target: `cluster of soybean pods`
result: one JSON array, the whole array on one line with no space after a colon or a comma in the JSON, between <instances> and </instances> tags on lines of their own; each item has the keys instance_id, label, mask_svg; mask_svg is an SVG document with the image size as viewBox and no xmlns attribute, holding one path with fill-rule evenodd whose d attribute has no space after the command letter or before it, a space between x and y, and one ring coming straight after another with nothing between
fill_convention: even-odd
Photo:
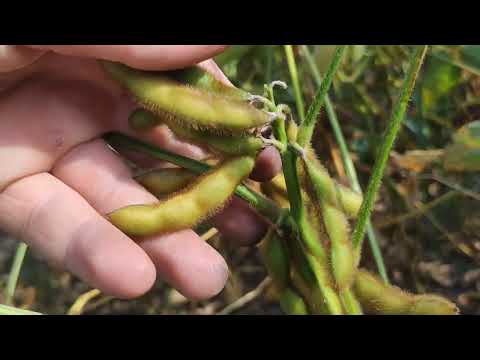
<instances>
[{"instance_id":1,"label":"cluster of soybean pods","mask_svg":"<svg viewBox=\"0 0 480 360\"><path fill-rule=\"evenodd\" d=\"M354 251L351 243L349 221L355 218L362 203L362 196L332 179L308 143L302 147L297 140L300 131L287 105L275 104L273 90L275 85L286 85L280 82L275 82L265 87L265 94L258 96L220 82L199 66L173 71L141 71L118 63L101 61L106 73L126 90L139 106L128 118L130 127L136 131L146 131L164 123L179 138L205 147L218 156L218 161L212 166L177 156L171 156L173 164L185 167L154 169L134 178L159 199L157 203L127 206L108 214L108 219L123 232L139 241L146 236L193 228L210 217L225 205L232 196L239 195L270 222L270 228L259 245L262 258L284 312L291 315L322 314L457 314L458 310L454 304L438 296L410 294L396 287L385 284L373 274L359 268L360 252ZM261 184L262 194L254 192L243 184L254 168L256 155L266 146L276 146L281 154L284 165L283 172L270 181ZM294 186L285 181L286 164L293 164L287 160L293 153L296 178ZM301 198L301 216L292 216L290 206L295 196ZM114 148L121 143L121 134L110 134L105 137ZM263 136L276 123L272 136Z\"/></svg>"}]
</instances>

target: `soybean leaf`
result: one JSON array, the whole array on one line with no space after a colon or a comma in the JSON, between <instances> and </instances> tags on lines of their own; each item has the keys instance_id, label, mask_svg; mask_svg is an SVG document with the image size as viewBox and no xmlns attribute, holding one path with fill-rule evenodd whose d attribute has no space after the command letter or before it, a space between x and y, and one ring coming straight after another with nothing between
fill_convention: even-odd
<instances>
[{"instance_id":1,"label":"soybean leaf","mask_svg":"<svg viewBox=\"0 0 480 360\"><path fill-rule=\"evenodd\" d=\"M449 63L433 57L430 57L427 62L425 68L424 77L421 88L421 96L422 112L423 116L439 111L441 107L445 107L448 102L448 96L453 89L459 84L461 73L461 69Z\"/></svg>"}]
</instances>

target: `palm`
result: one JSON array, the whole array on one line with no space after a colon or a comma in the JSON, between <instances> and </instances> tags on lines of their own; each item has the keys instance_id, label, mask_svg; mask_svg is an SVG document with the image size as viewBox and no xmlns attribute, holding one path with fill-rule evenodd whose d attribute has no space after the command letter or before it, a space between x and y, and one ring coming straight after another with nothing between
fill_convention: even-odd
<instances>
[{"instance_id":1,"label":"palm","mask_svg":"<svg viewBox=\"0 0 480 360\"><path fill-rule=\"evenodd\" d=\"M100 136L107 131L116 130L127 132L126 119L134 105L117 86L106 78L95 60L49 53L33 64L20 70L3 74L0 78L0 88L4 90L0 100L0 161L2 165L0 176L0 228L27 242L34 252L56 266L68 269L92 285L111 295L126 298L139 296L151 287L157 274L188 297L199 299L213 296L222 289L228 273L227 266L219 254L190 230L146 239L138 244L110 224L102 215L129 204L153 202L155 198L131 178L130 170L118 156L110 151ZM230 234L230 238L244 243L258 238L265 229L259 220L242 202L236 201L215 219L218 228ZM160 127L145 138L164 148L195 158L204 156L203 150L175 139L167 129ZM151 166L151 160L135 158L139 162ZM235 211L235 222L227 221Z\"/></svg>"}]
</instances>

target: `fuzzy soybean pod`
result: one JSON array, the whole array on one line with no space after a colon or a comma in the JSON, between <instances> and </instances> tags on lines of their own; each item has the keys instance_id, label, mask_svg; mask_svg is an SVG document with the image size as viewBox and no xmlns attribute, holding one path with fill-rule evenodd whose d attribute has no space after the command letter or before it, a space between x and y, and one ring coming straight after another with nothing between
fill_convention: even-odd
<instances>
[{"instance_id":1,"label":"fuzzy soybean pod","mask_svg":"<svg viewBox=\"0 0 480 360\"><path fill-rule=\"evenodd\" d=\"M221 136L207 131L197 130L190 128L182 127L178 122L172 121L171 122L169 117L165 118L167 126L179 137L184 139L184 140L196 143L201 146L207 146L212 152L228 155L247 155L256 156L257 153L264 148L264 144L261 139L253 135L247 135L245 134L229 136Z\"/></svg>"},{"instance_id":2,"label":"fuzzy soybean pod","mask_svg":"<svg viewBox=\"0 0 480 360\"><path fill-rule=\"evenodd\" d=\"M143 131L161 124L166 124L175 135L184 140L202 146L209 148L213 152L231 156L240 155L248 155L255 156L264 146L263 141L259 138L252 135L246 135L222 136L206 131L198 130L182 126L177 122L171 121L170 117L165 116L161 117L143 109L136 109L129 115L129 126L136 131Z\"/></svg>"},{"instance_id":3,"label":"fuzzy soybean pod","mask_svg":"<svg viewBox=\"0 0 480 360\"><path fill-rule=\"evenodd\" d=\"M350 288L353 281L356 268L354 254L350 238L350 233L348 221L344 213L328 201L322 184L318 184L318 177L313 176L306 161L302 161L306 172L304 182L306 183L305 190L309 194L313 204L318 208L326 232L330 241L330 261L332 270L338 290L341 292Z\"/></svg>"},{"instance_id":4,"label":"fuzzy soybean pod","mask_svg":"<svg viewBox=\"0 0 480 360\"><path fill-rule=\"evenodd\" d=\"M129 92L140 106L156 114L162 114L184 126L199 129L208 129L222 134L237 133L243 133L255 128L263 126L272 121L274 117L246 102L237 100L187 85L181 83L167 76L162 72L145 71L134 69L119 63L107 61L101 61L106 72Z\"/></svg>"},{"instance_id":5,"label":"fuzzy soybean pod","mask_svg":"<svg viewBox=\"0 0 480 360\"><path fill-rule=\"evenodd\" d=\"M182 83L224 96L233 99L243 101L249 101L251 94L241 89L227 85L213 76L212 74L201 67L197 65L191 67L165 72L166 75Z\"/></svg>"},{"instance_id":6,"label":"fuzzy soybean pod","mask_svg":"<svg viewBox=\"0 0 480 360\"><path fill-rule=\"evenodd\" d=\"M269 181L263 182L260 185L262 192L271 199L279 206L283 208L289 208L290 204L289 203L288 196L286 190L286 186L284 177L282 173L273 178L273 179Z\"/></svg>"},{"instance_id":7,"label":"fuzzy soybean pod","mask_svg":"<svg viewBox=\"0 0 480 360\"><path fill-rule=\"evenodd\" d=\"M338 289L341 291L350 287L354 279L355 269L356 271L354 254L349 234L349 225L345 216L341 211L327 203L322 201L320 205L326 231L330 240L330 260L333 273Z\"/></svg>"},{"instance_id":8,"label":"fuzzy soybean pod","mask_svg":"<svg viewBox=\"0 0 480 360\"><path fill-rule=\"evenodd\" d=\"M364 270L359 270L356 275L354 286L354 290L358 299L367 312L371 314L396 315L454 315L458 314L458 309L455 304L439 296L427 294L425 295L415 295L404 292L400 288L383 283L380 279Z\"/></svg>"},{"instance_id":9,"label":"fuzzy soybean pod","mask_svg":"<svg viewBox=\"0 0 480 360\"><path fill-rule=\"evenodd\" d=\"M316 256L308 252L298 238L294 237L288 241L289 248L292 255L293 262L291 274L292 280L297 288L302 291L302 294L308 302L313 314L320 315L330 314L333 315L339 315L343 314L342 304L333 286L333 280L329 270L328 265L323 257Z\"/></svg>"},{"instance_id":10,"label":"fuzzy soybean pod","mask_svg":"<svg viewBox=\"0 0 480 360\"><path fill-rule=\"evenodd\" d=\"M242 180L249 176L255 164L255 159L246 156L229 159L208 172L201 175L185 189L158 203L142 205L131 205L112 212L107 217L112 223L127 235L135 237L142 237L162 233L166 233L191 228L215 213L226 203Z\"/></svg>"},{"instance_id":11,"label":"fuzzy soybean pod","mask_svg":"<svg viewBox=\"0 0 480 360\"><path fill-rule=\"evenodd\" d=\"M366 312L370 314L399 315L404 315L408 314L414 303L414 297L397 287L386 285L379 279L365 270L361 269L357 271L354 283L354 291L359 301Z\"/></svg>"},{"instance_id":12,"label":"fuzzy soybean pod","mask_svg":"<svg viewBox=\"0 0 480 360\"><path fill-rule=\"evenodd\" d=\"M289 266L290 268L288 252L282 238L278 235L274 226L271 226L267 233L259 245L259 250L268 273L277 291L281 291L287 287L288 287L289 277Z\"/></svg>"},{"instance_id":13,"label":"fuzzy soybean pod","mask_svg":"<svg viewBox=\"0 0 480 360\"><path fill-rule=\"evenodd\" d=\"M411 315L459 315L459 310L456 305L449 301L439 296L427 294L423 295L416 295L414 299L414 304L409 313Z\"/></svg>"},{"instance_id":14,"label":"fuzzy soybean pod","mask_svg":"<svg viewBox=\"0 0 480 360\"><path fill-rule=\"evenodd\" d=\"M309 315L307 306L300 295L297 294L293 289L289 288L285 288L280 292L279 299L280 305L285 314L290 315Z\"/></svg>"},{"instance_id":15,"label":"fuzzy soybean pod","mask_svg":"<svg viewBox=\"0 0 480 360\"><path fill-rule=\"evenodd\" d=\"M332 205L338 208L350 217L355 218L357 215L363 200L362 195L338 183L330 177L327 171L320 162L310 158L304 158L302 162L303 169L315 185L316 191L321 193L323 198Z\"/></svg>"},{"instance_id":16,"label":"fuzzy soybean pod","mask_svg":"<svg viewBox=\"0 0 480 360\"><path fill-rule=\"evenodd\" d=\"M198 175L184 168L166 168L162 169L155 169L139 175L134 178L139 183L155 196L158 198L162 198L180 190L184 188L193 181Z\"/></svg>"}]
</instances>

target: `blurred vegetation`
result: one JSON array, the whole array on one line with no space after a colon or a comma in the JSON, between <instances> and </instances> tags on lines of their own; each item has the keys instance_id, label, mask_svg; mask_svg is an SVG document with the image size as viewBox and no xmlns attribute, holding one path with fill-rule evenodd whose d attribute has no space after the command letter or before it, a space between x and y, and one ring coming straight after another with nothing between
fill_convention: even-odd
<instances>
[{"instance_id":1,"label":"blurred vegetation","mask_svg":"<svg viewBox=\"0 0 480 360\"><path fill-rule=\"evenodd\" d=\"M445 296L458 304L463 314L480 314L480 109L480 46L432 46L417 84L402 131L397 141L372 218L391 282L411 291L436 293ZM363 188L367 184L376 151L404 74L409 46L356 46L350 46L330 94ZM281 314L274 295L270 290L255 247L238 249L230 248L217 233L208 241L226 257L232 274L224 292L207 302L190 302L161 282L147 295L134 301L121 301L95 293L82 312L89 314L210 314L221 313L246 314ZM92 289L68 274L54 272L28 253L20 277L14 302L15 306L50 314L65 314L78 297ZM274 80L282 80L290 84L290 77L282 46L243 46L233 46L215 60L235 85L253 93L262 94L264 84ZM313 144L317 154L335 177L348 184L337 147L326 117L324 113L316 130ZM294 46L302 91L307 106L316 91L315 82L299 46ZM0 241L0 290L5 287L15 248L13 239ZM324 72L330 61L335 46L309 46L320 73ZM278 101L296 108L292 86L286 91L278 92ZM366 243L364 267L376 270ZM205 225L198 233L208 231Z\"/></svg>"}]
</instances>

